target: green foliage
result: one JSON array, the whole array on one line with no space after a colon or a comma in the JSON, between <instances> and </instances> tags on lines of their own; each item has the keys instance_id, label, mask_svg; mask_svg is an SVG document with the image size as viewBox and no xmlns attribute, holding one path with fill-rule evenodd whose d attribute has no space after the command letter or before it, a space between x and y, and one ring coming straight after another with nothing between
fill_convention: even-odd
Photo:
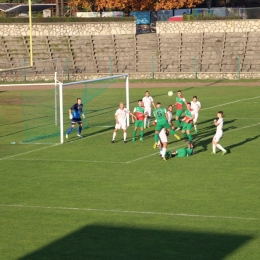
<instances>
[{"instance_id":1,"label":"green foliage","mask_svg":"<svg viewBox=\"0 0 260 260\"><path fill-rule=\"evenodd\" d=\"M84 18L78 17L45 17L47 18L41 17L35 17L31 19L33 23L69 23L80 22L84 23L97 22L130 22L134 21L134 17L105 17L107 18L101 17ZM27 23L28 25L28 18L20 17L5 17L7 18L0 17L0 23Z\"/></svg>"},{"instance_id":2,"label":"green foliage","mask_svg":"<svg viewBox=\"0 0 260 260\"><path fill-rule=\"evenodd\" d=\"M183 14L183 21L188 21L188 17L189 18L187 14Z\"/></svg>"}]
</instances>

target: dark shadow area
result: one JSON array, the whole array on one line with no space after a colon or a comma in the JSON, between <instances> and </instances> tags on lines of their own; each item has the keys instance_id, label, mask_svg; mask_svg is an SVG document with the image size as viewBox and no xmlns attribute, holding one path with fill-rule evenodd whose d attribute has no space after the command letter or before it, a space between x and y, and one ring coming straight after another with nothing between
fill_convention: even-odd
<instances>
[{"instance_id":1,"label":"dark shadow area","mask_svg":"<svg viewBox=\"0 0 260 260\"><path fill-rule=\"evenodd\" d=\"M242 145L248 142L253 141L260 137L260 135L258 135L256 136L251 138L247 138L244 140L238 143L234 144L231 145L226 147L226 148L230 154L232 148L234 148Z\"/></svg>"},{"instance_id":2,"label":"dark shadow area","mask_svg":"<svg viewBox=\"0 0 260 260\"><path fill-rule=\"evenodd\" d=\"M225 80L221 79L219 80L218 80L212 83L207 84L206 86L212 86L218 83L221 83Z\"/></svg>"},{"instance_id":3,"label":"dark shadow area","mask_svg":"<svg viewBox=\"0 0 260 260\"><path fill-rule=\"evenodd\" d=\"M103 260L112 259L127 259L131 260L136 259L187 259L191 260L206 259L217 260L224 259L234 251L254 238L248 235L236 235L216 233L208 233L172 230L164 230L142 229L93 225L84 227L64 237L59 239L44 247L21 258L21 260L58 259L68 260L75 259L84 259L93 260L99 259Z\"/></svg>"}]
</instances>

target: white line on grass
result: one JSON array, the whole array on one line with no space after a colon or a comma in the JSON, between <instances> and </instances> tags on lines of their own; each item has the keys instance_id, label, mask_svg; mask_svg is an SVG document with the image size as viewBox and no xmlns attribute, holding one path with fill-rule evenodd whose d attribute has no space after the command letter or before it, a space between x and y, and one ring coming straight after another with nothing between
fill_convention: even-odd
<instances>
[{"instance_id":1,"label":"white line on grass","mask_svg":"<svg viewBox=\"0 0 260 260\"><path fill-rule=\"evenodd\" d=\"M71 159L67 160L69 159L64 160L60 159L22 159L12 158L8 158L9 160L22 161L39 161L56 162L78 162L95 163L104 163L109 164L107 163L114 164L124 164L127 162L121 162L105 161L97 161L85 160Z\"/></svg>"},{"instance_id":2,"label":"white line on grass","mask_svg":"<svg viewBox=\"0 0 260 260\"><path fill-rule=\"evenodd\" d=\"M151 154L141 157L138 158L130 161L124 162L128 164L134 162L141 160L146 158L157 154L158 156L158 151L155 153ZM184 145L188 145L187 144L183 144L178 146L172 147L171 148L169 147L168 149L172 149L184 146Z\"/></svg>"},{"instance_id":3,"label":"white line on grass","mask_svg":"<svg viewBox=\"0 0 260 260\"><path fill-rule=\"evenodd\" d=\"M239 102L244 101L255 99L260 98L260 96L256 96L256 97L249 98L238 100L233 101L231 102L225 103L218 105L210 107L204 108L200 109L202 110L205 110L218 107L231 104Z\"/></svg>"},{"instance_id":4,"label":"white line on grass","mask_svg":"<svg viewBox=\"0 0 260 260\"><path fill-rule=\"evenodd\" d=\"M49 146L33 150L22 153L17 154L15 155L9 156L2 158L0 158L0 162L2 160L10 159L17 156L28 154L33 152L42 150L52 147L59 145L61 144L55 144L50 146Z\"/></svg>"},{"instance_id":5,"label":"white line on grass","mask_svg":"<svg viewBox=\"0 0 260 260\"><path fill-rule=\"evenodd\" d=\"M24 208L41 209L48 209L61 210L82 211L103 212L119 213L132 214L153 215L172 216L179 217L183 217L204 218L225 219L250 220L255 220L259 221L260 219L259 218L245 217L224 216L204 215L192 214L176 213L172 213L152 212L138 211L120 210L110 209L112 210L106 209L102 209L82 208L78 208L72 207L74 208L65 207L61 207L41 206L36 206L16 205L10 205L0 204L0 207Z\"/></svg>"}]
</instances>

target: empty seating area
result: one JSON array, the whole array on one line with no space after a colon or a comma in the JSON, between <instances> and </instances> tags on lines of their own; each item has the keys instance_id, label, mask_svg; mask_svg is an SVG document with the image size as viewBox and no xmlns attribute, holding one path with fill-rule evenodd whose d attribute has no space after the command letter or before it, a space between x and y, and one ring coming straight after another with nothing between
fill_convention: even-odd
<instances>
[{"instance_id":1,"label":"empty seating area","mask_svg":"<svg viewBox=\"0 0 260 260\"><path fill-rule=\"evenodd\" d=\"M65 73L68 72L73 74L104 73L159 72L183 72L191 73L195 71L200 72L237 72L240 68L240 72L258 72L260 69L260 60L257 55L260 51L260 32L220 33L207 33L190 33L154 34L124 35L72 36L48 37L34 36L32 40L33 46L33 55L34 67L27 72L38 74L53 73L57 66L57 60ZM24 65L28 65L30 60L30 41L29 37L2 37L0 39L0 69L20 67ZM22 70L14 73L23 74Z\"/></svg>"}]
</instances>

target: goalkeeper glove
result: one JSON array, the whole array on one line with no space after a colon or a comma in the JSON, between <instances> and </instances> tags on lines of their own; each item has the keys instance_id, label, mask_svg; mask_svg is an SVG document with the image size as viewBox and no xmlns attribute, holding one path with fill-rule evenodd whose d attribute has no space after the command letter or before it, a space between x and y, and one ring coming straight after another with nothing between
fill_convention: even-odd
<instances>
[{"instance_id":1,"label":"goalkeeper glove","mask_svg":"<svg viewBox=\"0 0 260 260\"><path fill-rule=\"evenodd\" d=\"M73 118L72 114L70 114L69 117L71 120Z\"/></svg>"},{"instance_id":2,"label":"goalkeeper glove","mask_svg":"<svg viewBox=\"0 0 260 260\"><path fill-rule=\"evenodd\" d=\"M85 116L86 115L82 114L82 118L85 118Z\"/></svg>"}]
</instances>

